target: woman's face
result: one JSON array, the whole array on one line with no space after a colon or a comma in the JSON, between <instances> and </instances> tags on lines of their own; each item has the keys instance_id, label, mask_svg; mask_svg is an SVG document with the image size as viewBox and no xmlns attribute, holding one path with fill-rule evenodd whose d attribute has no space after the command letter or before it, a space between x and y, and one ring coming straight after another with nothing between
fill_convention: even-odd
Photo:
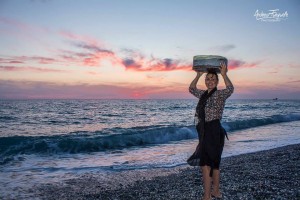
<instances>
[{"instance_id":1,"label":"woman's face","mask_svg":"<svg viewBox=\"0 0 300 200\"><path fill-rule=\"evenodd\" d=\"M207 74L206 78L205 79L205 83L208 90L212 90L213 88L217 87L218 83L218 79L217 79L216 75L212 74Z\"/></svg>"}]
</instances>

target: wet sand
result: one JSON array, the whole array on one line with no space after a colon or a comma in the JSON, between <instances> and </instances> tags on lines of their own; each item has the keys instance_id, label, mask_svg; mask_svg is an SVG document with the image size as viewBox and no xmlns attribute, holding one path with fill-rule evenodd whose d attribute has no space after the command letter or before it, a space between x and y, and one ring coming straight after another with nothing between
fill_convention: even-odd
<instances>
[{"instance_id":1,"label":"wet sand","mask_svg":"<svg viewBox=\"0 0 300 200\"><path fill-rule=\"evenodd\" d=\"M159 169L135 170L101 174L97 173L88 173L81 175L77 178L72 179L54 184L47 184L37 186L28 192L37 199L119 199L200 199L203 192L200 169L197 167L184 166L174 167L175 168ZM269 150L223 158L221 164L221 191L224 199L232 200L237 199L300 199L300 144L296 144Z\"/></svg>"}]
</instances>

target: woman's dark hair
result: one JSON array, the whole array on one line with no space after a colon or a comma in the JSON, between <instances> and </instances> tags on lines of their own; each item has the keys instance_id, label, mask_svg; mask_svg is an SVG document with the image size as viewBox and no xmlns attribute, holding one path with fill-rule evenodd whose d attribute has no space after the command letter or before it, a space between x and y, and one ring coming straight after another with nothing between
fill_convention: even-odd
<instances>
[{"instance_id":1,"label":"woman's dark hair","mask_svg":"<svg viewBox=\"0 0 300 200\"><path fill-rule=\"evenodd\" d=\"M217 81L219 81L218 74L214 71L208 71L206 75L206 77L210 74L217 76L216 77Z\"/></svg>"}]
</instances>

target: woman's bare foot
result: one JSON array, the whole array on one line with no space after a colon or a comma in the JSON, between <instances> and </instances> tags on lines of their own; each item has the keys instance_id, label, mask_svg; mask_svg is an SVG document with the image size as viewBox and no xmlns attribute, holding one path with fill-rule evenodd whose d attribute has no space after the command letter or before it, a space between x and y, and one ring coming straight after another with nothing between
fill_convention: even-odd
<instances>
[{"instance_id":1,"label":"woman's bare foot","mask_svg":"<svg viewBox=\"0 0 300 200\"><path fill-rule=\"evenodd\" d=\"M212 191L214 192L211 193L212 197L217 198L222 198L222 195L220 191L216 192Z\"/></svg>"},{"instance_id":2,"label":"woman's bare foot","mask_svg":"<svg viewBox=\"0 0 300 200\"><path fill-rule=\"evenodd\" d=\"M202 200L211 200L211 196L209 195L210 196L204 195L202 198Z\"/></svg>"}]
</instances>

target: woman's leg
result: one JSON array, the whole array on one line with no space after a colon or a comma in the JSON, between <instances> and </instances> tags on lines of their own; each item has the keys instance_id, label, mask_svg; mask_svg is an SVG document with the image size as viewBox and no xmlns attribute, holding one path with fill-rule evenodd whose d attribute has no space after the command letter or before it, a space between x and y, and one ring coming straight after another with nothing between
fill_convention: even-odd
<instances>
[{"instance_id":1,"label":"woman's leg","mask_svg":"<svg viewBox=\"0 0 300 200\"><path fill-rule=\"evenodd\" d=\"M203 182L204 192L203 200L207 200L211 199L211 182L212 180L210 176L209 175L210 171L210 167L205 165L206 166L201 166Z\"/></svg>"},{"instance_id":2,"label":"woman's leg","mask_svg":"<svg viewBox=\"0 0 300 200\"><path fill-rule=\"evenodd\" d=\"M218 169L214 169L213 171L213 175L212 179L213 183L213 188L212 195L216 197L221 197L220 188L220 170Z\"/></svg>"}]
</instances>

